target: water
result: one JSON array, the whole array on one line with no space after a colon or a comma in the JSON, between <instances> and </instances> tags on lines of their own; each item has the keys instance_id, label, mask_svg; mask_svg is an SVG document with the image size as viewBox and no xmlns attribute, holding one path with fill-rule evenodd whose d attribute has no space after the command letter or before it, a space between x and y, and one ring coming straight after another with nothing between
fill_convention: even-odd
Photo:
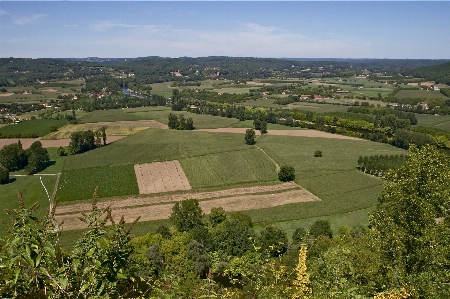
<instances>
[{"instance_id":1,"label":"water","mask_svg":"<svg viewBox=\"0 0 450 299\"><path fill-rule=\"evenodd\" d=\"M147 98L147 96L142 94L137 93L127 90L129 89L123 88L122 87L122 92L128 95L135 96L141 98Z\"/></svg>"}]
</instances>

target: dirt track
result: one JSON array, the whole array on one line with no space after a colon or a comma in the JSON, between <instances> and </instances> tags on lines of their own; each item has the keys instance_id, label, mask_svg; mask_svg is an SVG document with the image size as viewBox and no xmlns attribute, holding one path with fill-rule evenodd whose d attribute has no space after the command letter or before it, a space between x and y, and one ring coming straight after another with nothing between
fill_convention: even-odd
<instances>
[{"instance_id":1,"label":"dirt track","mask_svg":"<svg viewBox=\"0 0 450 299\"><path fill-rule=\"evenodd\" d=\"M114 201L105 201L98 204L98 208L104 208L110 205L113 210L113 215L117 220L123 215L127 222L131 222L139 216L141 216L140 221L145 221L169 218L174 202L190 198L199 199L202 210L207 214L214 207L223 207L227 212L266 208L300 202L316 201L321 200L309 192L301 188L293 182L270 186L261 186L231 189L212 192L188 193L147 197L132 198ZM90 210L91 206L88 204L76 204L66 206L58 207L56 213L56 218L59 222L64 221L63 229L67 230L80 229L85 227L84 223L79 220L80 212ZM63 213L73 213L63 215Z\"/></svg>"}]
</instances>

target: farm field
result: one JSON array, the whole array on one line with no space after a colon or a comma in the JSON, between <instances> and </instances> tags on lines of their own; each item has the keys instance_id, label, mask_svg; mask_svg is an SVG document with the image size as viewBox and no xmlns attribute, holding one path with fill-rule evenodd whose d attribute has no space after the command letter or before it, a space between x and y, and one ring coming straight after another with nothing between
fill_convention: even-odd
<instances>
[{"instance_id":1,"label":"farm field","mask_svg":"<svg viewBox=\"0 0 450 299\"><path fill-rule=\"evenodd\" d=\"M54 126L55 127L59 128L65 125L68 122L64 119L59 120L53 119L35 119L33 120L29 120L21 122L17 124L13 124L6 126L0 128L0 133L33 133L37 134L37 136L41 137L46 135L50 133L50 127Z\"/></svg>"},{"instance_id":2,"label":"farm field","mask_svg":"<svg viewBox=\"0 0 450 299\"><path fill-rule=\"evenodd\" d=\"M415 115L418 122L417 126L418 125L420 126L431 127L447 131L450 131L450 116L448 115L443 116L441 115L431 115L421 114L417 114Z\"/></svg>"},{"instance_id":3,"label":"farm field","mask_svg":"<svg viewBox=\"0 0 450 299\"><path fill-rule=\"evenodd\" d=\"M415 90L414 90L401 90L395 94L395 98L400 99L398 100L405 99L426 99L424 100L433 99L447 99L449 98L442 94L438 91Z\"/></svg>"}]
</instances>

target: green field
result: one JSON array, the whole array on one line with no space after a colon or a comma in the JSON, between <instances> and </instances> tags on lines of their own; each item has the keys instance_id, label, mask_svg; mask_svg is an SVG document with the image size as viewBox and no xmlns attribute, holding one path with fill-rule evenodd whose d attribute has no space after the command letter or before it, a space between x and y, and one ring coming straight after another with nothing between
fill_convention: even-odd
<instances>
[{"instance_id":1,"label":"green field","mask_svg":"<svg viewBox=\"0 0 450 299\"><path fill-rule=\"evenodd\" d=\"M414 90L401 90L395 94L395 98L402 100L403 99L427 99L425 100L432 99L447 99L449 98L442 94L438 91L415 90Z\"/></svg>"},{"instance_id":2,"label":"green field","mask_svg":"<svg viewBox=\"0 0 450 299\"><path fill-rule=\"evenodd\" d=\"M58 128L63 126L68 122L64 119L59 120L53 119L37 119L33 120L29 120L21 122L17 124L13 124L0 128L0 133L36 133L40 137L47 135L50 131L49 132L50 127L54 126Z\"/></svg>"}]
</instances>

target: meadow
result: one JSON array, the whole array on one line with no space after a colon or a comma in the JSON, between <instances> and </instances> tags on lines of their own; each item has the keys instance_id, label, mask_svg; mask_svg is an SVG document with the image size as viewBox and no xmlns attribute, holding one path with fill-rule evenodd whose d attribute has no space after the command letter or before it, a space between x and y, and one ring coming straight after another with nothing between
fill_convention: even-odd
<instances>
[{"instance_id":1,"label":"meadow","mask_svg":"<svg viewBox=\"0 0 450 299\"><path fill-rule=\"evenodd\" d=\"M449 98L437 91L417 90L401 90L395 94L395 98L402 100L403 99L426 99L424 100L433 99L447 99Z\"/></svg>"},{"instance_id":2,"label":"meadow","mask_svg":"<svg viewBox=\"0 0 450 299\"><path fill-rule=\"evenodd\" d=\"M14 134L21 133L33 133L37 134L37 136L41 137L46 135L50 133L50 127L54 127L59 128L65 125L68 122L64 119L59 120L53 119L36 119L32 120L23 121L17 124L13 124L6 126L0 128L0 133L10 133Z\"/></svg>"}]
</instances>

